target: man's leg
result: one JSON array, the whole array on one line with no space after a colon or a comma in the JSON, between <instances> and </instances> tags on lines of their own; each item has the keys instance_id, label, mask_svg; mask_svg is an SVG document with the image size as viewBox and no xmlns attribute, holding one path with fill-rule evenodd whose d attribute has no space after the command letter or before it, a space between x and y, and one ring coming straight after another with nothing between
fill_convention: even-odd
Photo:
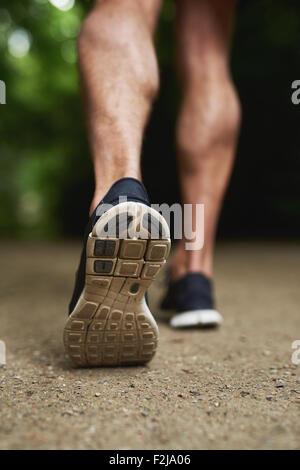
<instances>
[{"instance_id":1,"label":"man's leg","mask_svg":"<svg viewBox=\"0 0 300 470\"><path fill-rule=\"evenodd\" d=\"M202 250L192 251L184 251L184 240L179 243L170 263L171 276L176 280L189 272L201 272L208 277L212 277L214 239L216 226L223 195L226 188L231 171L240 120L240 111L239 102L231 80L228 64L236 0L177 0L177 27L178 69L183 89L183 104L178 122L177 135L179 170L183 203L193 204L200 203L205 204L205 219L204 246ZM194 225L193 229L202 230Z\"/></svg>"},{"instance_id":2,"label":"man's leg","mask_svg":"<svg viewBox=\"0 0 300 470\"><path fill-rule=\"evenodd\" d=\"M89 134L95 169L96 190L92 206L92 210L102 199L104 204L100 204L90 217L84 234L82 251L64 332L65 349L74 363L83 366L111 366L143 364L151 360L157 348L158 328L145 299L146 292L168 256L170 244L168 224L160 213L150 207L146 189L138 179L140 175L140 154L143 132L153 97L158 87L158 72L152 37L161 0L96 0L94 9L85 22L79 39L79 57L86 107ZM128 202L120 201L121 196L126 196Z\"/></svg>"},{"instance_id":3,"label":"man's leg","mask_svg":"<svg viewBox=\"0 0 300 470\"><path fill-rule=\"evenodd\" d=\"M159 82L159 75L152 37L155 28L161 0L95 0L94 8L85 21L79 39L79 64L88 128L89 139L94 163L95 181L95 192L90 211L93 210L113 183L120 178L128 176L140 179L140 155L143 133L153 98L157 91Z\"/></svg>"}]
</instances>

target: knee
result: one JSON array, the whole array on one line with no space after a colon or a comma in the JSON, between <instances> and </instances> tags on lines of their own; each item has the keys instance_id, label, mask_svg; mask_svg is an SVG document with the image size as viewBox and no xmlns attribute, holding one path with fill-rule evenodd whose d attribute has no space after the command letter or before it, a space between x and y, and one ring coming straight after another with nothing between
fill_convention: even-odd
<instances>
[{"instance_id":1,"label":"knee","mask_svg":"<svg viewBox=\"0 0 300 470\"><path fill-rule=\"evenodd\" d=\"M210 158L214 156L214 152L208 152L212 147L220 145L225 146L233 146L237 138L239 128L241 119L241 108L239 99L234 86L228 73L217 74L204 73L203 72L186 84L186 91L183 103L182 112L178 122L177 136L179 151L187 157L201 156L201 158Z\"/></svg>"},{"instance_id":2,"label":"knee","mask_svg":"<svg viewBox=\"0 0 300 470\"><path fill-rule=\"evenodd\" d=\"M128 39L129 26L127 33L125 29L126 25L124 23L123 6L121 2L117 0L113 2L109 0L97 0L89 15L85 18L78 39L79 49L87 47L91 47L94 49L115 48L118 50L126 45ZM128 20L130 21L132 15L128 15ZM126 0L123 2L127 4Z\"/></svg>"},{"instance_id":3,"label":"knee","mask_svg":"<svg viewBox=\"0 0 300 470\"><path fill-rule=\"evenodd\" d=\"M157 93L159 85L159 78L158 67L154 50L152 35L147 20L144 16L144 12L140 8L138 2L133 2L126 0L116 0L112 2L109 0L103 0L98 2L83 23L78 39L78 43L79 61L83 60L87 53L92 50L94 54L99 56L98 62L101 66L101 62L105 65L109 60L113 65L117 60L118 64L117 70L124 70L133 76L136 83L140 85L147 95L152 96Z\"/></svg>"}]
</instances>

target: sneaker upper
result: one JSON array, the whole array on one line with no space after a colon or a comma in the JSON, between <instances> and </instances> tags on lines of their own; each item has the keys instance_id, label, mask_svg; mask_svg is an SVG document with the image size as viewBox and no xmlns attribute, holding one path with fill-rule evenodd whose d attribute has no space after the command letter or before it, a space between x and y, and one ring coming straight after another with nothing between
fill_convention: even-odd
<instances>
[{"instance_id":1,"label":"sneaker upper","mask_svg":"<svg viewBox=\"0 0 300 470\"><path fill-rule=\"evenodd\" d=\"M162 309L171 309L180 312L196 310L214 309L213 289L211 280L201 273L189 273L177 281L169 281L167 293L161 304Z\"/></svg>"},{"instance_id":2,"label":"sneaker upper","mask_svg":"<svg viewBox=\"0 0 300 470\"><path fill-rule=\"evenodd\" d=\"M126 177L115 182L100 202L89 219L84 233L83 244L83 248L78 269L76 273L74 290L72 296L69 306L69 315L72 313L83 290L85 283L86 251L86 244L90 233L91 233L94 226L100 217L105 213L107 209L106 205L115 206L120 202L120 198L125 198L126 196L127 201L139 202L149 206L150 205L147 192L143 184L135 178Z\"/></svg>"}]
</instances>

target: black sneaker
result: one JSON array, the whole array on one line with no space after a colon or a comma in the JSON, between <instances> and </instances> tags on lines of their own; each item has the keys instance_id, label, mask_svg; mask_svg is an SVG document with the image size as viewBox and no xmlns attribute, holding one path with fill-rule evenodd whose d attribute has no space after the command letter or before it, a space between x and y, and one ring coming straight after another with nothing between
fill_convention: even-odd
<instances>
[{"instance_id":1,"label":"black sneaker","mask_svg":"<svg viewBox=\"0 0 300 470\"><path fill-rule=\"evenodd\" d=\"M158 336L158 328L145 300L145 293L159 272L170 251L169 227L164 218L150 206L146 190L142 183L133 178L123 178L114 184L97 207L88 222L84 237L84 244L76 279L74 291L69 307L69 317L64 330L64 342L65 348L72 361L81 366L113 366L144 363L152 359L156 351Z\"/></svg>"},{"instance_id":2,"label":"black sneaker","mask_svg":"<svg viewBox=\"0 0 300 470\"><path fill-rule=\"evenodd\" d=\"M170 320L170 325L175 328L202 327L214 327L222 323L222 316L214 308L214 304L212 288L212 283L207 277L200 273L189 273L177 281L169 281L167 293L161 304L162 310L169 310L178 312L174 315L167 315Z\"/></svg>"}]
</instances>

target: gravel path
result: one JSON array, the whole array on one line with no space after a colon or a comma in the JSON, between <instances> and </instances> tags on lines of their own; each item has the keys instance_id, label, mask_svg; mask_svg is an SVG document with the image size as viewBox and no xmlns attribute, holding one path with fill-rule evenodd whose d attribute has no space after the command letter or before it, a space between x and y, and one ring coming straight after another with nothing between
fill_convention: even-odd
<instances>
[{"instance_id":1,"label":"gravel path","mask_svg":"<svg viewBox=\"0 0 300 470\"><path fill-rule=\"evenodd\" d=\"M79 244L45 244L1 243L1 263L0 340L5 341L7 350L7 366L0 368L0 449L223 449L300 449L300 365L293 365L291 343L300 338L300 246L292 243L226 243L218 246L216 263L216 280L218 304L225 318L225 324L217 331L173 331L165 325L160 325L160 346L154 360L146 367L115 369L75 369L65 357L61 338L79 250ZM150 297L153 312L164 289L162 277L151 290Z\"/></svg>"}]
</instances>

